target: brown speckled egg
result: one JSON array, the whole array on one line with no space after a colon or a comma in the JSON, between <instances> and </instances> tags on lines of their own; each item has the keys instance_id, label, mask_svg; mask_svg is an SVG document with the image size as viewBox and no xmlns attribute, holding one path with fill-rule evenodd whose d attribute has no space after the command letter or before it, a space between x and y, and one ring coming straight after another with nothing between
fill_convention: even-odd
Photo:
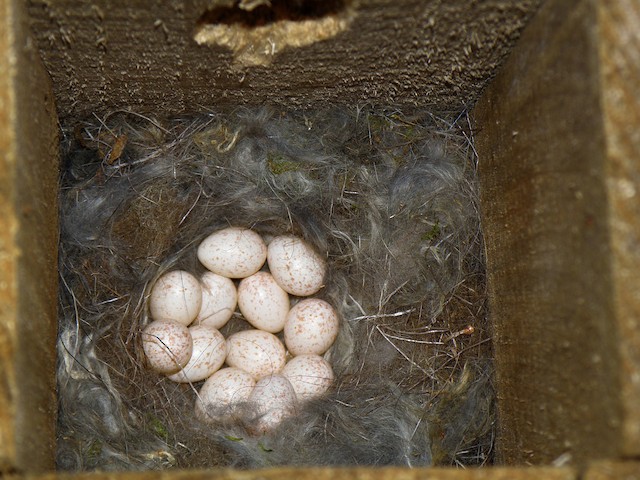
<instances>
[{"instance_id":1,"label":"brown speckled egg","mask_svg":"<svg viewBox=\"0 0 640 480\"><path fill-rule=\"evenodd\" d=\"M176 372L188 363L192 353L193 343L191 335L187 327L180 323L164 321L154 321L145 328L142 333L142 339L143 349L147 358L150 367L154 370L158 372L167 374Z\"/></svg>"},{"instance_id":2,"label":"brown speckled egg","mask_svg":"<svg viewBox=\"0 0 640 480\"><path fill-rule=\"evenodd\" d=\"M331 365L322 357L318 355L300 355L293 358L286 364L281 373L284 376L290 381L299 400L306 400L317 397L325 392L333 382L334 378L334 374Z\"/></svg>"},{"instance_id":3,"label":"brown speckled egg","mask_svg":"<svg viewBox=\"0 0 640 480\"><path fill-rule=\"evenodd\" d=\"M256 417L247 430L254 435L261 435L267 433L275 428L285 418L295 413L297 405L297 401L295 392L289 380L283 376L278 374L274 374L261 378L257 383L248 400L254 404L256 408Z\"/></svg>"},{"instance_id":4,"label":"brown speckled egg","mask_svg":"<svg viewBox=\"0 0 640 480\"><path fill-rule=\"evenodd\" d=\"M230 367L219 370L206 380L202 386L199 392L195 407L196 415L203 420L215 420L224 415L229 414L235 405L247 401L256 383L255 379L248 373L237 368Z\"/></svg>"},{"instance_id":5,"label":"brown speckled egg","mask_svg":"<svg viewBox=\"0 0 640 480\"><path fill-rule=\"evenodd\" d=\"M310 245L300 238L289 235L276 237L269 243L267 259L270 272L281 287L290 294L298 296L306 296L314 294L322 288L326 271L326 262Z\"/></svg>"},{"instance_id":6,"label":"brown speckled egg","mask_svg":"<svg viewBox=\"0 0 640 480\"><path fill-rule=\"evenodd\" d=\"M195 323L209 326L219 329L223 327L233 315L237 302L237 290L232 280L226 277L210 272L206 272L201 276L202 296L202 305L200 311L197 316Z\"/></svg>"},{"instance_id":7,"label":"brown speckled egg","mask_svg":"<svg viewBox=\"0 0 640 480\"><path fill-rule=\"evenodd\" d=\"M201 381L207 378L220 369L225 360L227 352L226 346L226 342L222 334L215 328L203 325L198 325L188 328L193 341L193 351L190 359L183 369L167 377L171 380L180 383L185 383Z\"/></svg>"},{"instance_id":8,"label":"brown speckled egg","mask_svg":"<svg viewBox=\"0 0 640 480\"><path fill-rule=\"evenodd\" d=\"M239 368L251 374L256 380L267 375L279 372L284 366L286 362L286 352L283 344L275 335L261 330L245 330L234 334L228 337L227 342L228 353L226 361L229 366Z\"/></svg>"},{"instance_id":9,"label":"brown speckled egg","mask_svg":"<svg viewBox=\"0 0 640 480\"><path fill-rule=\"evenodd\" d=\"M202 293L199 281L192 275L188 272L180 270L176 270L165 273L158 279L152 288L149 300L150 314L154 321L163 320L177 322L188 326L196 317L200 309L202 300Z\"/></svg>"},{"instance_id":10,"label":"brown speckled egg","mask_svg":"<svg viewBox=\"0 0 640 480\"><path fill-rule=\"evenodd\" d=\"M264 265L267 254L267 248L260 235L250 229L235 227L230 227L215 232L204 239L197 249L197 256L201 263L210 271L229 278L245 278L257 272Z\"/></svg>"},{"instance_id":11,"label":"brown speckled egg","mask_svg":"<svg viewBox=\"0 0 640 480\"><path fill-rule=\"evenodd\" d=\"M283 329L290 303L288 294L281 288L270 274L266 272L259 272L242 280L238 288L238 306L245 319L256 328L272 333L277 333Z\"/></svg>"},{"instance_id":12,"label":"brown speckled egg","mask_svg":"<svg viewBox=\"0 0 640 480\"><path fill-rule=\"evenodd\" d=\"M287 316L284 328L284 336L286 347L292 355L311 354L321 355L332 345L336 338L339 330L339 322L337 314L329 303L321 299L311 298L300 301L292 308Z\"/></svg>"}]
</instances>

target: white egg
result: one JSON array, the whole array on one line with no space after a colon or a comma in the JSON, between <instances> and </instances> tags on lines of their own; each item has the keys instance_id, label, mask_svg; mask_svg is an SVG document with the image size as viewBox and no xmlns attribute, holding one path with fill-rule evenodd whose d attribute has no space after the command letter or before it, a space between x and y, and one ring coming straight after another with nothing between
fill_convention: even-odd
<instances>
[{"instance_id":1,"label":"white egg","mask_svg":"<svg viewBox=\"0 0 640 480\"><path fill-rule=\"evenodd\" d=\"M256 416L252 423L248 429L253 435L261 435L267 433L275 428L285 418L296 413L297 401L295 392L289 380L283 376L278 374L274 374L262 378L257 382L248 400L251 402L256 409Z\"/></svg>"},{"instance_id":2,"label":"white egg","mask_svg":"<svg viewBox=\"0 0 640 480\"><path fill-rule=\"evenodd\" d=\"M299 400L305 400L317 397L325 392L333 382L334 378L334 374L331 365L322 357L318 355L300 355L293 358L286 364L281 373L285 377L290 381Z\"/></svg>"},{"instance_id":3,"label":"white egg","mask_svg":"<svg viewBox=\"0 0 640 480\"><path fill-rule=\"evenodd\" d=\"M183 369L167 377L171 380L180 383L198 382L207 378L220 369L224 362L227 354L226 346L226 342L223 335L216 329L212 327L203 325L198 325L188 328L193 341L193 351L190 359Z\"/></svg>"},{"instance_id":4,"label":"white egg","mask_svg":"<svg viewBox=\"0 0 640 480\"><path fill-rule=\"evenodd\" d=\"M267 259L270 272L281 287L290 294L298 296L306 296L314 294L322 288L326 271L326 262L313 248L302 239L292 236L280 236L275 238L269 243Z\"/></svg>"},{"instance_id":5,"label":"white egg","mask_svg":"<svg viewBox=\"0 0 640 480\"><path fill-rule=\"evenodd\" d=\"M172 373L177 371L187 364L190 359L193 347L193 343L191 335L187 327L180 323L164 321L154 321L145 328L142 333L142 340L143 348L149 364L152 369L161 373Z\"/></svg>"},{"instance_id":6,"label":"white egg","mask_svg":"<svg viewBox=\"0 0 640 480\"><path fill-rule=\"evenodd\" d=\"M265 263L267 252L267 248L260 235L250 229L234 227L230 227L215 232L205 238L199 246L197 252L198 260L209 270L220 275L231 278L245 278L257 272Z\"/></svg>"},{"instance_id":7,"label":"white egg","mask_svg":"<svg viewBox=\"0 0 640 480\"><path fill-rule=\"evenodd\" d=\"M237 290L232 280L226 277L210 272L205 272L201 278L202 294L202 306L196 318L196 323L211 326L217 329L222 328L232 316L237 304Z\"/></svg>"},{"instance_id":8,"label":"white egg","mask_svg":"<svg viewBox=\"0 0 640 480\"><path fill-rule=\"evenodd\" d=\"M196 415L203 420L214 420L230 414L236 405L247 401L254 388L256 382L250 374L240 369L231 367L229 368L224 368L216 372L204 382L199 392L195 407Z\"/></svg>"},{"instance_id":9,"label":"white egg","mask_svg":"<svg viewBox=\"0 0 640 480\"><path fill-rule=\"evenodd\" d=\"M270 274L266 272L259 272L242 280L238 288L238 306L245 319L256 328L267 332L276 333L283 329L290 303L288 294L281 288Z\"/></svg>"},{"instance_id":10,"label":"white egg","mask_svg":"<svg viewBox=\"0 0 640 480\"><path fill-rule=\"evenodd\" d=\"M227 346L228 352L226 361L229 366L239 368L251 374L256 380L267 375L279 372L284 366L286 362L286 351L281 341L274 334L259 330L245 330L234 334L228 337L227 342Z\"/></svg>"},{"instance_id":11,"label":"white egg","mask_svg":"<svg viewBox=\"0 0 640 480\"><path fill-rule=\"evenodd\" d=\"M332 345L336 338L339 330L339 322L337 314L330 304L320 299L312 298L300 301L289 312L284 328L284 337L287 348L292 355L311 354L321 355Z\"/></svg>"},{"instance_id":12,"label":"white egg","mask_svg":"<svg viewBox=\"0 0 640 480\"><path fill-rule=\"evenodd\" d=\"M172 321L188 325L195 319L200 309L202 300L202 292L200 284L196 278L188 272L179 270L175 270L166 273L159 278L153 286L150 294L149 303L151 317L155 320L161 320Z\"/></svg>"}]
</instances>

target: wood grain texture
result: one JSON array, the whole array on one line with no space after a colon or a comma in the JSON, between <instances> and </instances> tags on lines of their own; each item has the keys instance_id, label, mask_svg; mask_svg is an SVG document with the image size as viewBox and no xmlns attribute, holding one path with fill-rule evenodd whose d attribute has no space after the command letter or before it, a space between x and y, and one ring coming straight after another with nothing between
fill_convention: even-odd
<instances>
[{"instance_id":1,"label":"wood grain texture","mask_svg":"<svg viewBox=\"0 0 640 480\"><path fill-rule=\"evenodd\" d=\"M508 468L458 469L443 469L417 468L413 469L391 468L275 468L270 469L243 471L237 470L177 471L130 473L57 474L43 475L32 475L20 477L7 477L7 480L199 480L536 480L540 479L551 480L578 480L577 472L568 468L534 468L524 469Z\"/></svg>"},{"instance_id":2,"label":"wood grain texture","mask_svg":"<svg viewBox=\"0 0 640 480\"><path fill-rule=\"evenodd\" d=\"M623 410L623 455L634 458L640 457L640 3L634 0L601 0L598 4L599 48L601 70L602 108L606 138L606 184L609 202L609 225L611 240L615 315L620 334L621 386L620 392Z\"/></svg>"},{"instance_id":3,"label":"wood grain texture","mask_svg":"<svg viewBox=\"0 0 640 480\"><path fill-rule=\"evenodd\" d=\"M634 461L625 462L621 461L602 461L591 464L581 478L585 480L640 480L640 462Z\"/></svg>"},{"instance_id":4,"label":"wood grain texture","mask_svg":"<svg viewBox=\"0 0 640 480\"><path fill-rule=\"evenodd\" d=\"M0 131L0 215L1 223L0 238L0 318L0 471L10 470L15 463L16 453L15 439L16 430L14 419L17 382L15 369L10 368L14 361L17 338L15 319L15 306L17 301L16 268L15 259L18 253L14 238L17 227L13 209L14 204L12 183L15 166L15 132L5 126L11 126L13 91L11 60L13 35L11 21L13 15L11 2L2 2L0 16L0 123L3 127Z\"/></svg>"},{"instance_id":5,"label":"wood grain texture","mask_svg":"<svg viewBox=\"0 0 640 480\"><path fill-rule=\"evenodd\" d=\"M53 468L55 417L55 356L57 280L57 162L58 154L57 127L50 83L38 56L34 42L27 35L27 18L22 0L0 0L0 471L19 471L36 472Z\"/></svg>"},{"instance_id":6,"label":"wood grain texture","mask_svg":"<svg viewBox=\"0 0 640 480\"><path fill-rule=\"evenodd\" d=\"M476 118L479 132L476 138L480 162L481 203L486 246L490 307L493 322L499 402L500 434L499 443L503 461L509 464L546 464L563 455L573 463L582 464L597 458L617 458L623 453L621 387L625 383L619 347L624 340L617 328L618 309L614 295L616 272L615 268L608 191L607 137L604 129L601 100L598 15L597 0L548 0L525 31L501 72L477 105Z\"/></svg>"},{"instance_id":7,"label":"wood grain texture","mask_svg":"<svg viewBox=\"0 0 640 480\"><path fill-rule=\"evenodd\" d=\"M198 46L193 39L197 21L213 5L233 3L233 0L154 0L150 1L134 0L29 0L32 27L53 82L61 119L77 118L119 109L130 109L143 113L175 114L225 106L270 102L291 108L304 107L332 102L352 105L363 102L431 106L458 110L474 101L481 89L493 74L540 0L471 2L464 0L425 2L421 0L369 0L356 2L354 17L347 30L326 40L297 48L289 48L276 55L269 65L239 68L231 51L223 47Z\"/></svg>"}]
</instances>

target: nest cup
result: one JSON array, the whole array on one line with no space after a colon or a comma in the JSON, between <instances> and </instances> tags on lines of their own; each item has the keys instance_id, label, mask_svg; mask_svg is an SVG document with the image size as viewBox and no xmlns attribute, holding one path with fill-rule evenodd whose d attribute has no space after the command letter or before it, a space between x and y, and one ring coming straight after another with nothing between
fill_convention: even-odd
<instances>
[{"instance_id":1,"label":"nest cup","mask_svg":"<svg viewBox=\"0 0 640 480\"><path fill-rule=\"evenodd\" d=\"M486 321L482 242L476 205L475 165L468 117L363 107L287 112L271 109L247 109L167 120L120 112L67 130L62 177L60 267L61 273L58 382L59 402L57 467L66 470L110 470L185 467L300 465L478 465L491 462L494 418L490 344ZM213 425L199 422L193 408L199 384L176 384L146 368L139 333L150 320L146 302L153 283L168 270L183 269L200 276L206 269L197 261L196 248L209 233L230 226L249 227L266 238L288 233L303 238L328 261L325 287L316 296L329 302L339 313L342 328L327 356L337 378L326 395L301 405L296 414L266 436L253 437L246 432L258 413L250 403ZM222 331L225 335L250 327L238 313Z\"/></svg>"}]
</instances>

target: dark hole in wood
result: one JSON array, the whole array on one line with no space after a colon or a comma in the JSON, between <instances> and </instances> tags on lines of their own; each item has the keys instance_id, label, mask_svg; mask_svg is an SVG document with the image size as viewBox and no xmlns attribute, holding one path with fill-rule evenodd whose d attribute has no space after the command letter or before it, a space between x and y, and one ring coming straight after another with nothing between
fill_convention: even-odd
<instances>
[{"instance_id":1,"label":"dark hole in wood","mask_svg":"<svg viewBox=\"0 0 640 480\"><path fill-rule=\"evenodd\" d=\"M270 24L280 21L297 21L314 20L337 14L345 8L348 0L271 0L270 5L260 5L249 11L241 8L239 0L231 7L218 7L208 10L198 19L197 26L221 24L243 26L249 28L253 28Z\"/></svg>"}]
</instances>

